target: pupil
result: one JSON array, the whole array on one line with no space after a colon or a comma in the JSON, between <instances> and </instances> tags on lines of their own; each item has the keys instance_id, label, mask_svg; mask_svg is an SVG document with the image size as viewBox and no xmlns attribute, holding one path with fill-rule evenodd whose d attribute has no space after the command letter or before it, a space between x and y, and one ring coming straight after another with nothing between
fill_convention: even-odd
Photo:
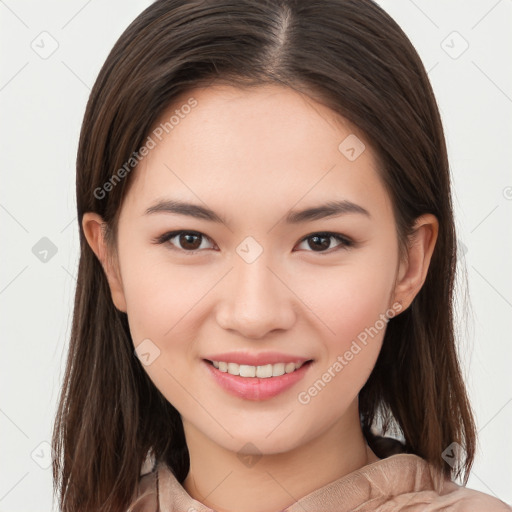
<instances>
[{"instance_id":1,"label":"pupil","mask_svg":"<svg viewBox=\"0 0 512 512\"><path fill-rule=\"evenodd\" d=\"M198 239L199 238L197 235L191 234L182 234L180 238L180 245L181 243L183 248L188 248L193 250L197 248L198 247L197 242L194 247L194 243L190 241L190 240L194 238ZM191 243L193 247L188 246L190 245Z\"/></svg>"},{"instance_id":2,"label":"pupil","mask_svg":"<svg viewBox=\"0 0 512 512\"><path fill-rule=\"evenodd\" d=\"M326 242L324 243L319 244L321 249L326 249L328 248L330 244L329 241L330 237L324 236L314 236L310 238L312 239L310 240L314 240L314 243L318 243L318 240L323 240ZM310 244L309 244L311 248L315 249L315 247L312 247L310 242ZM318 244L316 247L318 248Z\"/></svg>"}]
</instances>

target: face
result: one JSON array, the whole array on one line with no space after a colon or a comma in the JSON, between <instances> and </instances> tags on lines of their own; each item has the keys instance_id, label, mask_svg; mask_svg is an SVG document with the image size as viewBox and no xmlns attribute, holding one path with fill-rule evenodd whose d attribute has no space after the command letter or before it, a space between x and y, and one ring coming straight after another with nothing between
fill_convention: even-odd
<instances>
[{"instance_id":1,"label":"face","mask_svg":"<svg viewBox=\"0 0 512 512\"><path fill-rule=\"evenodd\" d=\"M219 445L235 451L250 441L263 453L274 453L292 449L319 436L341 420L356 403L359 392L369 376L379 354L387 320L399 312L394 286L400 267L395 224L391 201L377 173L373 151L360 133L326 107L290 89L276 86L241 89L219 85L186 93L162 118L163 123L178 109L182 114L168 134L161 129L151 135L155 145L137 168L120 213L118 237L119 292L116 306L127 312L134 345L142 350L144 367L154 384L181 414L183 421ZM221 354L220 361L262 362L310 361L294 372L269 378L230 377L205 360ZM165 201L191 203L214 213L193 216L173 211ZM343 206L336 213L296 214L336 202ZM194 97L195 107L179 109ZM273 361L266 356L278 352Z\"/></svg>"}]
</instances>

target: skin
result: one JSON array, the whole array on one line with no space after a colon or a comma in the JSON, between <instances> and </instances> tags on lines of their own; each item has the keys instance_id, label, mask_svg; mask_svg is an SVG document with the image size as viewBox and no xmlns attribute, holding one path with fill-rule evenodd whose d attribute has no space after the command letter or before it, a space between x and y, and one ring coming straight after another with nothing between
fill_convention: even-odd
<instances>
[{"instance_id":1,"label":"skin","mask_svg":"<svg viewBox=\"0 0 512 512\"><path fill-rule=\"evenodd\" d=\"M183 486L193 498L220 512L268 512L283 509L301 497L378 459L366 444L359 422L357 396L372 371L383 341L384 326L307 405L296 398L326 372L359 335L394 305L404 311L423 285L438 233L438 222L432 214L418 218L406 258L401 262L391 201L377 173L373 150L358 130L328 108L291 89L277 86L242 89L219 85L187 92L161 119L166 119L192 95L199 104L151 151L135 171L120 213L117 256L112 257L102 237L101 217L89 211L82 219L87 240L105 269L116 308L127 313L135 347L148 337L161 353L145 370L157 387L181 414L192 466ZM201 359L208 354L239 350L255 353L271 349L315 360L304 379L285 392L269 400L253 401L229 395L211 379ZM371 216L353 213L288 226L283 220L286 213L342 198L364 207ZM158 199L170 197L208 206L228 221L228 225L167 213L143 214ZM367 147L355 161L349 161L337 147L349 134L355 134ZM264 251L253 263L247 263L235 250L250 235ZM189 246L180 236L160 245L151 242L157 236L179 229L204 233ZM324 250L308 236L324 231L340 233L356 243L347 249L329 237ZM254 463L244 463L237 454L248 442L253 444L245 451L262 457ZM199 248L195 254L186 254L186 247Z\"/></svg>"}]
</instances>

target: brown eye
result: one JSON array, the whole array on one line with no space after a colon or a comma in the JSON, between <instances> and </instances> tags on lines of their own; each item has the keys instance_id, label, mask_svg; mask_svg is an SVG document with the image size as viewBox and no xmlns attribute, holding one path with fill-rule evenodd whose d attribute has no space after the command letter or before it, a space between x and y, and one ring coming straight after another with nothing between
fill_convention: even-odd
<instances>
[{"instance_id":1,"label":"brown eye","mask_svg":"<svg viewBox=\"0 0 512 512\"><path fill-rule=\"evenodd\" d=\"M184 230L166 233L154 239L154 243L162 244L166 243L171 249L181 251L187 253L193 253L209 248L202 246L204 241L211 241L207 236L201 233L192 231L182 231ZM301 244L307 243L308 248L307 252L325 253L329 254L338 250L346 249L354 245L352 241L341 234L328 232L322 232L320 233L314 233L302 239ZM336 240L338 244L332 247L333 251L329 251L332 239Z\"/></svg>"},{"instance_id":2,"label":"brown eye","mask_svg":"<svg viewBox=\"0 0 512 512\"><path fill-rule=\"evenodd\" d=\"M173 249L184 252L193 253L209 247L203 247L203 241L210 239L207 236L199 232L187 231L175 231L163 235L154 240L155 243L163 244L166 243Z\"/></svg>"},{"instance_id":3,"label":"brown eye","mask_svg":"<svg viewBox=\"0 0 512 512\"><path fill-rule=\"evenodd\" d=\"M323 236L315 236L317 235L310 237L309 239L308 246L315 250L317 249L324 250L329 248L331 241L331 237Z\"/></svg>"},{"instance_id":4,"label":"brown eye","mask_svg":"<svg viewBox=\"0 0 512 512\"><path fill-rule=\"evenodd\" d=\"M307 252L317 252L322 253L329 249L331 245L331 240L334 239L340 242L335 246L333 250L344 249L351 246L352 242L345 237L339 234L335 233L326 232L324 233L314 233L304 238L301 243L307 242L308 247L313 250Z\"/></svg>"},{"instance_id":5,"label":"brown eye","mask_svg":"<svg viewBox=\"0 0 512 512\"><path fill-rule=\"evenodd\" d=\"M184 233L177 236L180 244L183 249L191 250L195 250L199 248L201 244L200 243L200 235L192 234L188 233Z\"/></svg>"}]
</instances>

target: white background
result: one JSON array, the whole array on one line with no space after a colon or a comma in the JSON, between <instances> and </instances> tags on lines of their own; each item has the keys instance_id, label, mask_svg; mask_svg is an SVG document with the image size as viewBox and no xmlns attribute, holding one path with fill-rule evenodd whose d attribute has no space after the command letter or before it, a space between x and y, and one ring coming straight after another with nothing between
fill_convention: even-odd
<instances>
[{"instance_id":1,"label":"white background","mask_svg":"<svg viewBox=\"0 0 512 512\"><path fill-rule=\"evenodd\" d=\"M79 248L74 184L76 152L81 122L89 92L110 49L125 28L151 2L111 0L32 1L0 0L2 64L0 73L1 157L0 219L2 258L0 269L1 344L0 375L0 511L52 510L52 483L50 463L49 443L70 330ZM479 432L479 450L468 485L512 504L512 346L510 334L512 314L512 212L511 133L512 115L511 26L512 4L511 0L446 1L379 0L381 4L402 27L420 53L436 93L445 128L454 183L454 200L459 242L465 253L460 269L466 271L471 302L465 302L463 282L459 287L460 305L459 325L462 338L460 350L470 396L476 413ZM44 236L51 240L57 251L45 264L31 250ZM45 60L31 48L43 39L47 50L55 39L59 48Z\"/></svg>"}]
</instances>

